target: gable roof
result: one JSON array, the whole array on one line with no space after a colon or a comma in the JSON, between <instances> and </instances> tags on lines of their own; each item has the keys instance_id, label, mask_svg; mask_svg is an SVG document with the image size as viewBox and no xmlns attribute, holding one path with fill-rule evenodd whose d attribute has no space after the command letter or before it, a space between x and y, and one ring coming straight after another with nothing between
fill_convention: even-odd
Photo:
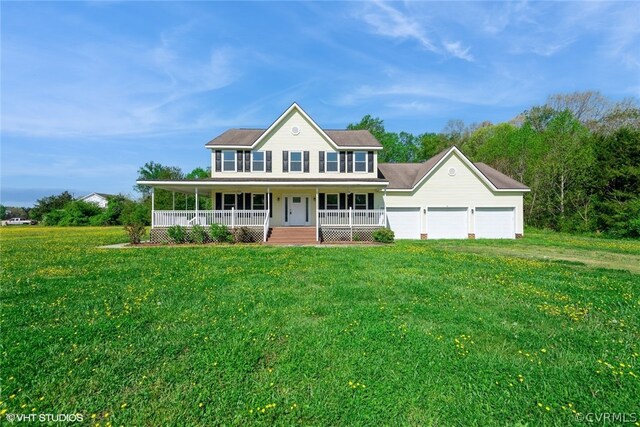
<instances>
[{"instance_id":1,"label":"gable roof","mask_svg":"<svg viewBox=\"0 0 640 427\"><path fill-rule=\"evenodd\" d=\"M493 190L498 191L529 191L528 187L483 163L472 163L457 147L453 146L442 151L426 161L422 163L379 163L378 168L381 175L389 181L388 189L402 191L411 190L429 177L439 164L455 153L465 162L473 172Z\"/></svg>"},{"instance_id":2,"label":"gable roof","mask_svg":"<svg viewBox=\"0 0 640 427\"><path fill-rule=\"evenodd\" d=\"M110 197L115 197L114 195L105 193L100 193L94 192L79 198L79 200L83 200L95 195L99 196L105 199L109 198Z\"/></svg>"},{"instance_id":3,"label":"gable roof","mask_svg":"<svg viewBox=\"0 0 640 427\"><path fill-rule=\"evenodd\" d=\"M230 129L208 142L205 147L209 148L240 147L252 148L265 138L294 110L300 113L320 135L336 148L361 148L380 149L383 147L368 130L323 130L294 102L268 129Z\"/></svg>"}]
</instances>

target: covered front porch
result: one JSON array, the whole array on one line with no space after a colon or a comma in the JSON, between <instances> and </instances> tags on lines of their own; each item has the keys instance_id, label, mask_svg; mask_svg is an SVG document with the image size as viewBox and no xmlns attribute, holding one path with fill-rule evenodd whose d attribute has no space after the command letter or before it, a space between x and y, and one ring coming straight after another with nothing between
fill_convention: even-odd
<instances>
[{"instance_id":1,"label":"covered front porch","mask_svg":"<svg viewBox=\"0 0 640 427\"><path fill-rule=\"evenodd\" d=\"M257 241L268 242L272 228L297 228L304 227L315 230L315 242L334 241L371 240L371 232L387 226L386 210L384 204L384 190L377 186L361 186L351 187L331 185L317 186L298 186L214 185L207 183L185 185L180 182L152 186L151 200L152 210L151 214L152 236L166 236L166 229L177 224L190 229L193 225L206 226L221 224L233 229L245 227L251 230ZM167 200L176 200L176 194L190 194L195 202L190 209L181 209L174 203L167 210ZM172 193L170 197L163 195L163 206L157 206L157 198L160 191Z\"/></svg>"}]
</instances>

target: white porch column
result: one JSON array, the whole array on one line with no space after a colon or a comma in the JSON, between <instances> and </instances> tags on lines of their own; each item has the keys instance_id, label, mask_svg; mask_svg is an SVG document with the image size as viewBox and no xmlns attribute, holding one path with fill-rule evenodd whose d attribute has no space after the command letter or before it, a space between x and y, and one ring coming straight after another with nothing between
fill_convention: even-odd
<instances>
[{"instance_id":1,"label":"white porch column","mask_svg":"<svg viewBox=\"0 0 640 427\"><path fill-rule=\"evenodd\" d=\"M151 223L151 227L154 228L155 207L155 190L152 186L151 191L151 200L152 208Z\"/></svg>"},{"instance_id":2,"label":"white porch column","mask_svg":"<svg viewBox=\"0 0 640 427\"><path fill-rule=\"evenodd\" d=\"M198 193L198 189L196 186L195 191L195 214L196 218L195 223L198 224L199 224L199 204Z\"/></svg>"},{"instance_id":3,"label":"white porch column","mask_svg":"<svg viewBox=\"0 0 640 427\"><path fill-rule=\"evenodd\" d=\"M232 229L235 228L235 207L232 207L231 210L231 227Z\"/></svg>"},{"instance_id":4,"label":"white porch column","mask_svg":"<svg viewBox=\"0 0 640 427\"><path fill-rule=\"evenodd\" d=\"M317 186L316 188L316 194L315 198L316 204L315 202L316 210L316 241L319 242L319 191Z\"/></svg>"},{"instance_id":5,"label":"white porch column","mask_svg":"<svg viewBox=\"0 0 640 427\"><path fill-rule=\"evenodd\" d=\"M387 227L387 215L386 196L386 188L382 191L384 191L383 196L384 215L384 225L386 229Z\"/></svg>"}]
</instances>

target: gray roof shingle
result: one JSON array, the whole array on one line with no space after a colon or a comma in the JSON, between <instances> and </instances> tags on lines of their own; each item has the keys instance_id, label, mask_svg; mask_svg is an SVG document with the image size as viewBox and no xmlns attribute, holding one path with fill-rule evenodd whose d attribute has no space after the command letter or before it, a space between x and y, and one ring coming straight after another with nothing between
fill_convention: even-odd
<instances>
[{"instance_id":1,"label":"gray roof shingle","mask_svg":"<svg viewBox=\"0 0 640 427\"><path fill-rule=\"evenodd\" d=\"M388 189L412 189L426 175L432 170L435 166L452 148L448 148L422 163L378 163L379 177L387 179L389 183ZM483 163L473 163L480 172L498 189L528 190L529 188L523 184L507 176L487 165Z\"/></svg>"},{"instance_id":2,"label":"gray roof shingle","mask_svg":"<svg viewBox=\"0 0 640 427\"><path fill-rule=\"evenodd\" d=\"M368 130L325 130L325 132L338 147L351 147L355 148L360 147L377 147L381 148L382 146ZM205 146L209 148L220 146L241 147L250 147L265 131L265 129L230 129L208 142Z\"/></svg>"}]
</instances>

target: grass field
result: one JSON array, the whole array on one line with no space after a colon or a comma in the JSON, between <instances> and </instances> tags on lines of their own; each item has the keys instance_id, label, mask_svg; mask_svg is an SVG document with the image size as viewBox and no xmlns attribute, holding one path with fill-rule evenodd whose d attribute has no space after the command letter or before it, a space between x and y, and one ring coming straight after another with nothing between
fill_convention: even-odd
<instances>
[{"instance_id":1,"label":"grass field","mask_svg":"<svg viewBox=\"0 0 640 427\"><path fill-rule=\"evenodd\" d=\"M86 420L102 425L432 425L578 425L576 414L620 413L640 417L640 242L530 233L520 241L441 241L401 242L388 246L330 247L275 247L253 246L158 247L139 249L100 249L96 246L125 241L121 228L26 228L0 229L2 257L1 320L2 355L0 409L3 417L10 413L82 413Z\"/></svg>"}]
</instances>

